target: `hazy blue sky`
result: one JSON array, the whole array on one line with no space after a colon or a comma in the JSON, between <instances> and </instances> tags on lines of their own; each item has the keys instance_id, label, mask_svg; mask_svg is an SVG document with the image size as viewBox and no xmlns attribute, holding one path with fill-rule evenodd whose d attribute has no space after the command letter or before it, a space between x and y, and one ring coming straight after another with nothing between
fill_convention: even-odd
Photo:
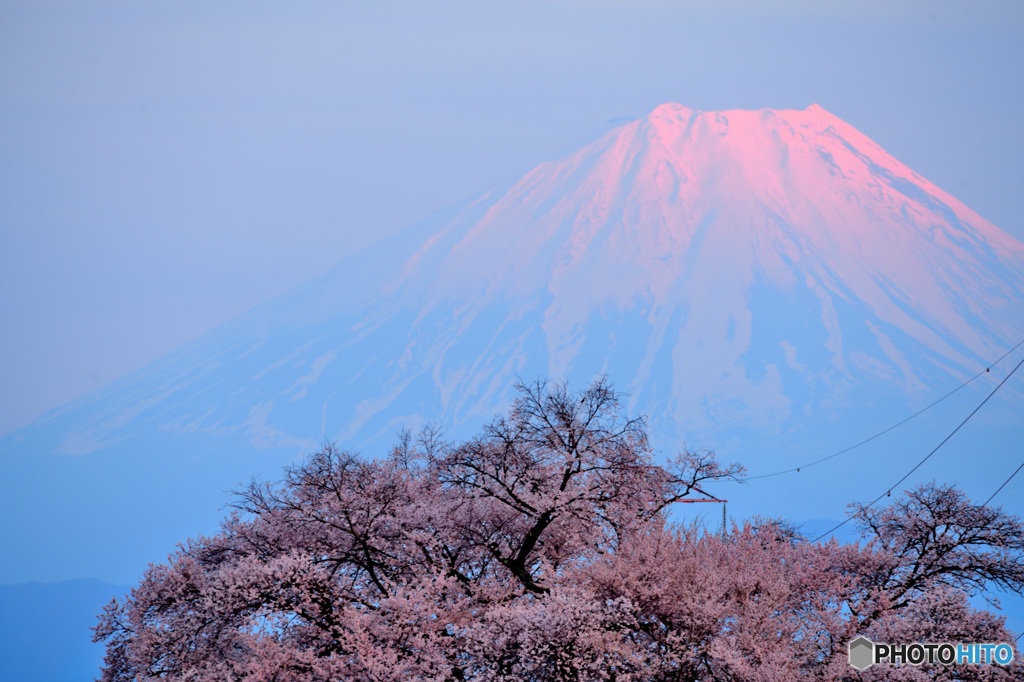
<instances>
[{"instance_id":1,"label":"hazy blue sky","mask_svg":"<svg viewBox=\"0 0 1024 682\"><path fill-rule=\"evenodd\" d=\"M815 101L861 130L896 157L1023 241L1024 177L1024 2L919 2L505 2L37 2L7 0L0 5L0 429L3 434L170 351L241 312L318 274L355 249L558 155L613 118L639 116L666 100L697 108L803 108Z\"/></svg>"}]
</instances>

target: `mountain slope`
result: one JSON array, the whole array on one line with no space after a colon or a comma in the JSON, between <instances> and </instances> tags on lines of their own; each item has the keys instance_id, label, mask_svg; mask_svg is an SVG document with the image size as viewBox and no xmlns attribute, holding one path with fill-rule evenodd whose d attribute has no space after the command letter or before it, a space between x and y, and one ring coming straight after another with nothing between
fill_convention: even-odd
<instances>
[{"instance_id":1,"label":"mountain slope","mask_svg":"<svg viewBox=\"0 0 1024 682\"><path fill-rule=\"evenodd\" d=\"M649 414L656 447L669 449L683 442L717 446L725 456L758 468L798 463L809 451L920 406L964 380L1024 337L1024 247L825 110L700 112L669 103L561 159L540 165L514 185L432 218L154 363L0 441L7 512L24 520L2 539L25 559L5 568L4 580L96 576L124 583L178 539L213 528L227 488L253 474L276 477L280 465L330 439L373 455L384 451L399 428L438 420L463 436L504 406L516 376L568 378L579 384L605 372L627 394L631 412ZM60 561L70 551L78 558L74 567ZM827 492L849 499L852 488Z\"/></svg>"}]
</instances>

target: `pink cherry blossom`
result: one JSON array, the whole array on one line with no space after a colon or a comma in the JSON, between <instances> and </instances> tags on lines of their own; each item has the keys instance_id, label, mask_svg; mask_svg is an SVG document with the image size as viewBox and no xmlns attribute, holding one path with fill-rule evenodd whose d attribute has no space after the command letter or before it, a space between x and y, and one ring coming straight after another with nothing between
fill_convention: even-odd
<instances>
[{"instance_id":1,"label":"pink cherry blossom","mask_svg":"<svg viewBox=\"0 0 1024 682\"><path fill-rule=\"evenodd\" d=\"M186 541L164 564L151 566L131 594L106 606L94 635L108 646L103 681L152 679L209 681L448 680L1011 680L1024 674L1018 655L1012 667L875 666L859 673L847 662L847 643L861 634L883 641L1013 642L1001 617L972 609L966 596L993 588L1024 591L1024 527L999 509L974 506L954 487L929 484L910 491L884 509L853 507L865 543L810 543L780 522L755 519L735 526L724 536L670 523L666 510L706 481L742 476L742 467L721 465L712 453L684 451L664 466L654 463L642 420L624 418L616 393L602 380L579 394L560 384L521 385L513 408L468 442L447 443L438 428L403 435L387 458L370 461L327 444L273 484L254 482L240 494L218 534Z\"/></svg>"}]
</instances>

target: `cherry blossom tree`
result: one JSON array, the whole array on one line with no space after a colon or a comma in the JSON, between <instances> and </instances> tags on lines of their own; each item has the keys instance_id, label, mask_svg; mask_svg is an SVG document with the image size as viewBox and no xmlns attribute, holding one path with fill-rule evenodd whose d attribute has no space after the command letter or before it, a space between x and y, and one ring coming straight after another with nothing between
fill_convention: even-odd
<instances>
[{"instance_id":1,"label":"cherry blossom tree","mask_svg":"<svg viewBox=\"0 0 1024 682\"><path fill-rule=\"evenodd\" d=\"M999 576L1003 586L1020 594L1024 581L1004 579L1019 561L1020 553L1001 549L1011 542L991 537L992 543L959 544L958 557L928 565L928 547L899 554L877 537L863 544L813 543L803 541L772 522L755 521L735 527L726 538L654 521L624 544L616 554L581 571L588 591L606 603L630 604L631 610L620 621L653 657L645 662L640 680L1012 680L1024 672L1017 660L1011 668L877 666L860 673L848 665L847 644L861 634L879 642L1013 642L1001 618L969 607L965 585L988 586ZM916 523L916 505L899 502L871 516ZM931 502L949 493L946 487L924 486L908 493L908 497ZM1020 523L988 509L1004 528L1021 539ZM966 523L960 517L945 517L955 527ZM923 572L934 572L934 580L920 579ZM961 497L969 516L975 510Z\"/></svg>"},{"instance_id":2,"label":"cherry blossom tree","mask_svg":"<svg viewBox=\"0 0 1024 682\"><path fill-rule=\"evenodd\" d=\"M809 543L778 523L755 520L735 527L725 537L669 522L668 508L709 481L739 477L742 467L721 465L710 451L684 451L663 465L655 464L641 419L624 417L617 396L604 380L578 394L561 384L523 384L508 415L496 419L468 442L449 443L438 428L403 435L388 457L372 461L327 445L274 483L254 482L238 495L233 512L216 535L186 541L165 564L151 566L131 595L106 607L94 635L108 646L103 680L169 679L178 680L790 680L885 679L890 672L908 679L1009 679L1022 669L873 668L859 674L846 663L846 644L860 634L904 642L935 637L969 641L1011 641L1000 618L971 609L965 597L991 587L1022 592L1024 537L1020 522L998 510L974 506L953 487L923 486L883 509L854 508L866 540L865 544Z\"/></svg>"}]
</instances>

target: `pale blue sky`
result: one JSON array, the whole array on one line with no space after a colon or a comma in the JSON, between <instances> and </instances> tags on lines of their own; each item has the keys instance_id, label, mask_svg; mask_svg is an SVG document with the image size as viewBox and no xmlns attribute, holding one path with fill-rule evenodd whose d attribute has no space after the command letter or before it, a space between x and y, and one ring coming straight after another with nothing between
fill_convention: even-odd
<instances>
[{"instance_id":1,"label":"pale blue sky","mask_svg":"<svg viewBox=\"0 0 1024 682\"><path fill-rule=\"evenodd\" d=\"M701 3L659 2L240 2L32 2L8 0L0 10L0 435L152 360L241 312L318 274L355 249L558 155L613 118L639 116L666 100L702 109L824 106L1004 230L1024 241L1024 129L1024 4L1017 2L898 2L731 2Z\"/></svg>"}]
</instances>

